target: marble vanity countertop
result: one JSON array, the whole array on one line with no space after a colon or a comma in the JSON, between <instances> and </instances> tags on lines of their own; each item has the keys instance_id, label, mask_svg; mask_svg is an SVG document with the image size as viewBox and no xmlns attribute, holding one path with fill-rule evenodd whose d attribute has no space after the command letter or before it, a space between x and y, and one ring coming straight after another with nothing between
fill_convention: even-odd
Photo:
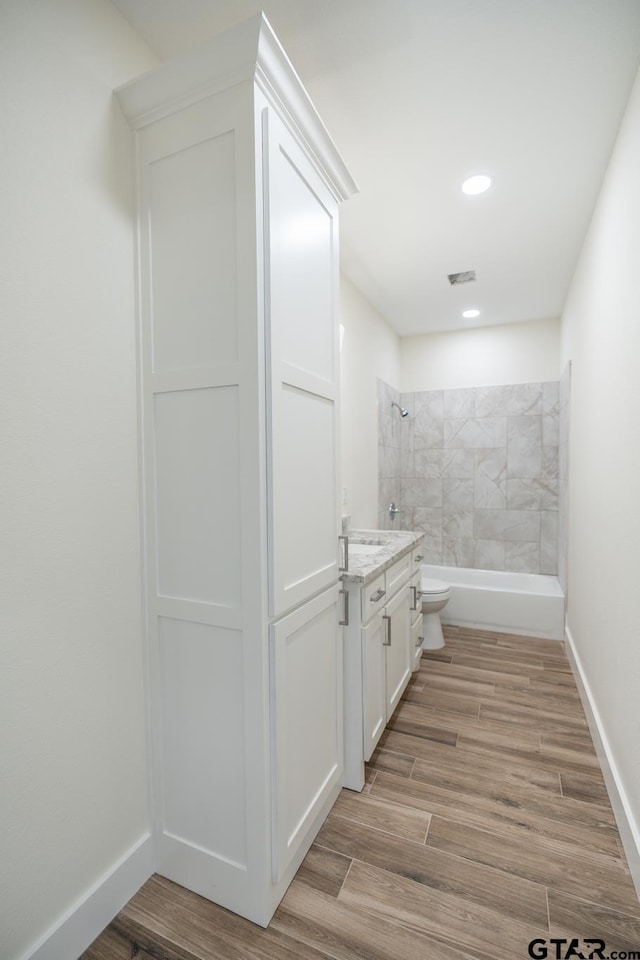
<instances>
[{"instance_id":1,"label":"marble vanity countertop","mask_svg":"<svg viewBox=\"0 0 640 960\"><path fill-rule=\"evenodd\" d=\"M424 534L422 532L381 530L364 530L350 529L346 532L349 539L349 570L341 574L341 579L348 582L367 583L384 571L400 558L419 544ZM358 546L362 544L380 547L374 553L358 554Z\"/></svg>"}]
</instances>

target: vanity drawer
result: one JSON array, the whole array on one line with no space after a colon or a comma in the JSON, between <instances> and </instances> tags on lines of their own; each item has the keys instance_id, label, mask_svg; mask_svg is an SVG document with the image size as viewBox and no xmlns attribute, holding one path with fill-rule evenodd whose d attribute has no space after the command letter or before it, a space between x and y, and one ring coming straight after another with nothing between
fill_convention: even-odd
<instances>
[{"instance_id":1,"label":"vanity drawer","mask_svg":"<svg viewBox=\"0 0 640 960\"><path fill-rule=\"evenodd\" d=\"M410 577L412 570L412 554L408 552L391 566L386 570L386 585L387 599L389 600L393 595Z\"/></svg>"},{"instance_id":2,"label":"vanity drawer","mask_svg":"<svg viewBox=\"0 0 640 960\"><path fill-rule=\"evenodd\" d=\"M370 618L383 607L387 599L388 594L385 583L385 574L383 573L361 589L361 603L362 607L361 614L362 624L367 623Z\"/></svg>"}]
</instances>

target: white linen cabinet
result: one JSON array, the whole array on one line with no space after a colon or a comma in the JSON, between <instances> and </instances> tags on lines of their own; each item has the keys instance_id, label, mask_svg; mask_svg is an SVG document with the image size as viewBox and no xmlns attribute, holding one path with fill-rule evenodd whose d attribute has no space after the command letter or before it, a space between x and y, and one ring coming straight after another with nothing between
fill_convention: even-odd
<instances>
[{"instance_id":1,"label":"white linen cabinet","mask_svg":"<svg viewBox=\"0 0 640 960\"><path fill-rule=\"evenodd\" d=\"M339 791L343 771L342 653L338 606L338 206L356 187L267 21L261 15L237 26L211 43L165 64L118 89L117 97L135 133L138 206L138 288L140 327L140 394L154 830L157 872L265 926Z\"/></svg>"}]
</instances>

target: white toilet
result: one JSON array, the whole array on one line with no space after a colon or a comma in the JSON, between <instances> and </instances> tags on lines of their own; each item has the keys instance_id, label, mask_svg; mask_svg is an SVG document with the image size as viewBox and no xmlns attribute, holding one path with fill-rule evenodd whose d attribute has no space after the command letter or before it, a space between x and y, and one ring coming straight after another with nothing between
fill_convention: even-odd
<instances>
[{"instance_id":1,"label":"white toilet","mask_svg":"<svg viewBox=\"0 0 640 960\"><path fill-rule=\"evenodd\" d=\"M429 650L439 649L444 646L444 641L440 619L440 611L444 608L450 597L450 587L445 582L423 576L421 585L422 595L423 629L423 641L421 645L422 649Z\"/></svg>"}]
</instances>

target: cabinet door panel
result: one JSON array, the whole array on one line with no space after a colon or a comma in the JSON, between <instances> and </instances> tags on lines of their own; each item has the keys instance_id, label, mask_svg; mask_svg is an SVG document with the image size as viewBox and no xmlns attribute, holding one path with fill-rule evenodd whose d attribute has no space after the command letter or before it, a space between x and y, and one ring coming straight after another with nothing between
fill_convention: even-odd
<instances>
[{"instance_id":1,"label":"cabinet door panel","mask_svg":"<svg viewBox=\"0 0 640 960\"><path fill-rule=\"evenodd\" d=\"M264 135L265 245L266 251L265 308L270 346L268 370L268 404L269 547L271 556L270 613L276 617L337 580L338 486L337 430L338 426L337 393L337 206L325 183L278 118L267 109L263 114Z\"/></svg>"},{"instance_id":2,"label":"cabinet door panel","mask_svg":"<svg viewBox=\"0 0 640 960\"><path fill-rule=\"evenodd\" d=\"M385 614L390 620L385 622L391 642L386 648L386 697L387 709L386 720L390 718L410 677L409 638L410 628L409 615L409 587L407 585L399 591L385 610Z\"/></svg>"},{"instance_id":3,"label":"cabinet door panel","mask_svg":"<svg viewBox=\"0 0 640 960\"><path fill-rule=\"evenodd\" d=\"M361 632L362 642L363 700L363 738L364 760L369 760L385 727L387 717L386 704L385 659L385 648L383 644L386 632L386 624L381 615L376 615Z\"/></svg>"},{"instance_id":4,"label":"cabinet door panel","mask_svg":"<svg viewBox=\"0 0 640 960\"><path fill-rule=\"evenodd\" d=\"M278 881L294 858L308 847L321 823L318 818L338 794L343 772L342 649L341 634L338 630L338 588L334 587L309 602L270 627L271 689L270 693L272 768L275 772L273 803L273 881Z\"/></svg>"}]
</instances>

